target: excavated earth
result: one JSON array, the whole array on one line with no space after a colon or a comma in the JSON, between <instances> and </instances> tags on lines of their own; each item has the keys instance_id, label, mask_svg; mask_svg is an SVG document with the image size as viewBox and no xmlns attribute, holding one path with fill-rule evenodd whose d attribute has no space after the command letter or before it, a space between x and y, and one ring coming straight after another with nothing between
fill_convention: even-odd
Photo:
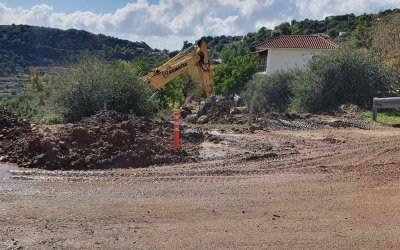
<instances>
[{"instance_id":1,"label":"excavated earth","mask_svg":"<svg viewBox=\"0 0 400 250\"><path fill-rule=\"evenodd\" d=\"M369 122L363 121L361 118L361 112L351 105L344 105L341 110L332 115L295 114L279 113L257 114L250 115L246 107L235 107L234 102L231 100L218 96L212 96L206 100L204 104L201 108L190 103L185 105L198 110L196 114L189 116L187 120L191 123L206 124L214 124L241 125L252 124L256 126L252 129L261 129L266 131L287 130L304 130L321 129L327 126L339 128L354 127L365 129L369 129L370 125Z\"/></svg>"},{"instance_id":2,"label":"excavated earth","mask_svg":"<svg viewBox=\"0 0 400 250\"><path fill-rule=\"evenodd\" d=\"M194 161L198 154L198 145L206 138L201 131L190 129L182 131L182 143L185 149L181 150L172 149L173 124L167 121L155 122L145 118L130 118L126 115L111 111L104 111L74 124L68 124L55 132L44 130L17 117L5 108L0 108L0 136L1 140L0 151L1 161L15 163L20 166L50 169L97 169L121 167L143 167L155 164L161 164Z\"/></svg>"},{"instance_id":3,"label":"excavated earth","mask_svg":"<svg viewBox=\"0 0 400 250\"><path fill-rule=\"evenodd\" d=\"M157 248L176 249L376 249L397 249L400 243L400 129L391 127L367 123L349 115L327 116L305 116L297 117L280 115L259 120L258 130L245 127L239 132L225 127L209 131L209 136L190 126L184 129L198 136L194 141L183 145L183 149L195 158L196 162L180 162L172 164L152 165L145 168L117 168L97 170L52 170L23 168L9 165L0 165L0 249L153 249ZM21 138L19 134L35 132L35 127L21 120L12 119L18 126L2 125L2 131L11 131L13 138ZM56 134L69 144L67 137L79 125L75 124L63 128ZM91 122L82 121L78 127L98 127L98 121L92 116ZM113 117L106 127L121 126L126 120L117 121ZM149 134L156 128L140 120L151 128ZM191 145L195 146L193 154L189 149ZM48 136L44 130L43 139ZM26 129L15 129L20 126Z\"/></svg>"}]
</instances>

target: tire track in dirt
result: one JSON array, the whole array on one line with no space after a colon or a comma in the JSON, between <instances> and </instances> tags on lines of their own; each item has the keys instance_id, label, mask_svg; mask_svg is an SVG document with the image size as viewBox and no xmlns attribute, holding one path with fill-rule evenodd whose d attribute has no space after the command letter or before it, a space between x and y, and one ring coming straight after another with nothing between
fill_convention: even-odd
<instances>
[{"instance_id":1,"label":"tire track in dirt","mask_svg":"<svg viewBox=\"0 0 400 250\"><path fill-rule=\"evenodd\" d=\"M400 163L399 157L400 147L397 142L400 138L399 133L384 132L370 135L362 133L358 130L341 129L329 130L324 129L316 131L289 132L285 131L248 133L244 134L219 134L221 142L217 143L207 142L202 144L201 158L199 162L165 166L154 166L149 168L97 171L55 171L37 170L11 171L12 177L19 180L53 182L86 182L119 178L140 182L147 182L158 181L162 182L181 181L225 181L224 177L229 177L228 180L235 178L282 173L293 174L330 174L335 172L366 171L380 165Z\"/></svg>"}]
</instances>

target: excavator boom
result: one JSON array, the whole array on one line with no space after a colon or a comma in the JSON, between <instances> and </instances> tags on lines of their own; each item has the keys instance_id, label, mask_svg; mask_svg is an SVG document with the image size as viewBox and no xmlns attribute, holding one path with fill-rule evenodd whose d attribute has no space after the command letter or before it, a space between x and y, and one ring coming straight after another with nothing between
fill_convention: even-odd
<instances>
[{"instance_id":1,"label":"excavator boom","mask_svg":"<svg viewBox=\"0 0 400 250\"><path fill-rule=\"evenodd\" d=\"M146 76L146 79L148 83L155 91L159 91L165 88L168 83L180 75L186 72L193 74L197 77L203 92L207 98L213 95L213 88L214 84L213 79L213 73L210 64L206 42L203 40L199 40L197 43L197 48L195 52L188 53L184 52L179 53L173 58Z\"/></svg>"}]
</instances>

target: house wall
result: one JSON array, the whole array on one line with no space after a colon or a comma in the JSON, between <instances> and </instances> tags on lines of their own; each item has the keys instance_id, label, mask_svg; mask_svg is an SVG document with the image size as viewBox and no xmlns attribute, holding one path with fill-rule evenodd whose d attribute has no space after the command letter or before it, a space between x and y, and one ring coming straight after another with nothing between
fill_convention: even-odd
<instances>
[{"instance_id":1,"label":"house wall","mask_svg":"<svg viewBox=\"0 0 400 250\"><path fill-rule=\"evenodd\" d=\"M326 50L304 49L273 49L269 48L268 51L267 61L266 74L270 74L280 70L285 70L293 68L298 68L303 69L306 65L309 59L311 59L313 55L317 55L331 50Z\"/></svg>"}]
</instances>

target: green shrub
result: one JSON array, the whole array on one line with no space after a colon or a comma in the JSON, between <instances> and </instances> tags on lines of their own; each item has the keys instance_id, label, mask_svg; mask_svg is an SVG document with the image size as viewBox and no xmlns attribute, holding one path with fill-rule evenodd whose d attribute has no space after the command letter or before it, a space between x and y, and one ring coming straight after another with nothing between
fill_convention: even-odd
<instances>
[{"instance_id":1,"label":"green shrub","mask_svg":"<svg viewBox=\"0 0 400 250\"><path fill-rule=\"evenodd\" d=\"M39 118L37 118L40 123L51 125L54 124L62 124L66 122L65 117L61 114L50 114L48 115L44 115Z\"/></svg>"},{"instance_id":2,"label":"green shrub","mask_svg":"<svg viewBox=\"0 0 400 250\"><path fill-rule=\"evenodd\" d=\"M236 57L231 59L225 64L219 65L215 67L214 71L215 93L220 94L227 96L243 91L246 84L252 77L256 71L257 65L258 65L257 58L249 52L243 56Z\"/></svg>"},{"instance_id":3,"label":"green shrub","mask_svg":"<svg viewBox=\"0 0 400 250\"><path fill-rule=\"evenodd\" d=\"M294 96L291 105L292 110L314 112L318 111L335 110L342 104L348 103L357 105L362 108L370 108L373 97L379 97L391 94L391 79L378 62L365 52L354 50L341 50L317 56L310 60L307 69L301 74L295 77L291 90Z\"/></svg>"},{"instance_id":4,"label":"green shrub","mask_svg":"<svg viewBox=\"0 0 400 250\"><path fill-rule=\"evenodd\" d=\"M53 82L53 88L50 105L54 112L62 114L68 121L76 121L83 117L92 115L107 106L107 109L114 110L119 112L141 116L148 116L153 114L157 111L155 103L149 100L152 93L148 85L138 71L137 66L133 63L119 61L110 63L88 55L83 55L79 63L66 70L62 70Z\"/></svg>"},{"instance_id":5,"label":"green shrub","mask_svg":"<svg viewBox=\"0 0 400 250\"><path fill-rule=\"evenodd\" d=\"M45 103L49 96L50 88L47 77L41 77L38 69L31 69L31 82L27 86L27 91L23 92L22 94L9 96L0 100L0 106L6 106L12 110L17 115L35 122L37 116L39 115L41 109Z\"/></svg>"},{"instance_id":6,"label":"green shrub","mask_svg":"<svg viewBox=\"0 0 400 250\"><path fill-rule=\"evenodd\" d=\"M391 74L394 78L397 84L397 88L400 88L400 25L400 12L395 12L378 20L376 25L374 26L372 34L371 51Z\"/></svg>"},{"instance_id":7,"label":"green shrub","mask_svg":"<svg viewBox=\"0 0 400 250\"><path fill-rule=\"evenodd\" d=\"M180 106L184 103L185 99L185 97L183 91L185 84L185 83L182 77L177 77L166 85L166 86L161 92L160 90L159 96L160 106L164 109L175 108Z\"/></svg>"},{"instance_id":8,"label":"green shrub","mask_svg":"<svg viewBox=\"0 0 400 250\"><path fill-rule=\"evenodd\" d=\"M286 111L290 103L292 95L290 87L294 78L301 72L298 70L292 70L288 71L283 71L275 73L270 75L258 74L254 75L252 79L247 83L246 89L242 94L245 101L247 105L252 105L255 111L267 112L274 111L282 112Z\"/></svg>"},{"instance_id":9,"label":"green shrub","mask_svg":"<svg viewBox=\"0 0 400 250\"><path fill-rule=\"evenodd\" d=\"M245 43L241 42L235 42L237 43L232 43L227 47L222 50L220 56L223 62L223 63L227 64L228 63L232 60L236 58L241 57L245 55L250 52L249 48L248 47Z\"/></svg>"},{"instance_id":10,"label":"green shrub","mask_svg":"<svg viewBox=\"0 0 400 250\"><path fill-rule=\"evenodd\" d=\"M24 93L17 96L11 96L4 98L0 100L0 106L5 106L12 110L17 115L27 119L31 120L37 115L38 111L38 104L36 98L34 98L33 94L29 92Z\"/></svg>"}]
</instances>

